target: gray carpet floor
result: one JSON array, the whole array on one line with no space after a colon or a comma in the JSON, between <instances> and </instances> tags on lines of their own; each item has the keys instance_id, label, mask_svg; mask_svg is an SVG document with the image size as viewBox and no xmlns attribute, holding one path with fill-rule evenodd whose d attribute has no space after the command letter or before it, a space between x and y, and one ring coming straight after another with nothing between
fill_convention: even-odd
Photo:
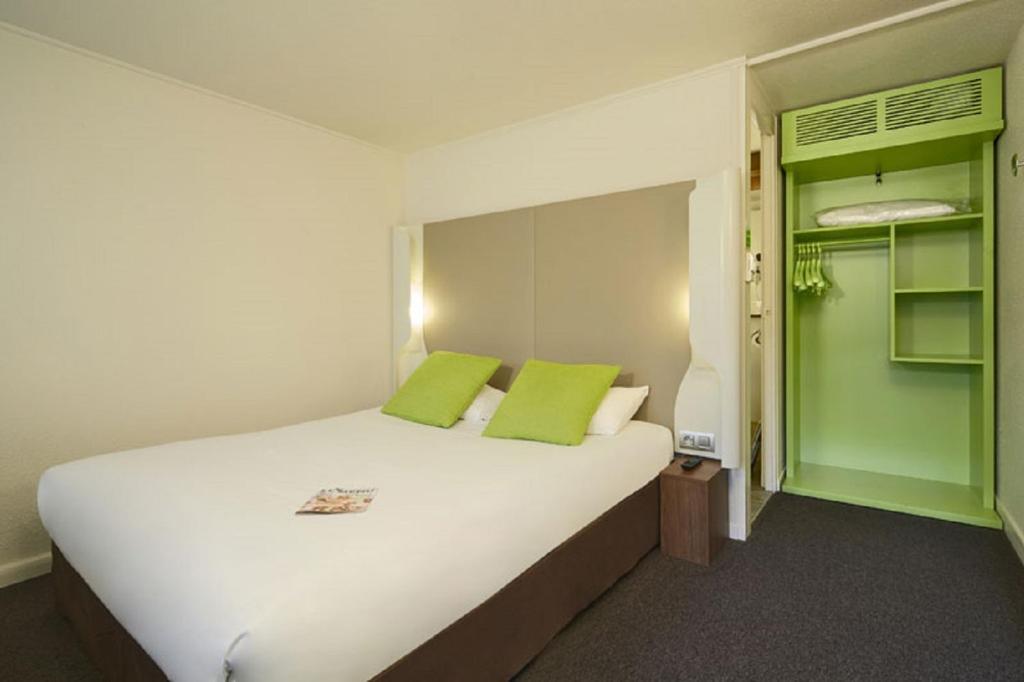
<instances>
[{"instance_id":1,"label":"gray carpet floor","mask_svg":"<svg viewBox=\"0 0 1024 682\"><path fill-rule=\"evenodd\" d=\"M730 543L710 569L652 554L557 637L518 677L519 682L566 680L1024 680L1024 570L1002 532L786 495L775 495L763 511L748 543ZM0 680L98 680L66 624L54 610L47 576L0 590Z\"/></svg>"}]
</instances>

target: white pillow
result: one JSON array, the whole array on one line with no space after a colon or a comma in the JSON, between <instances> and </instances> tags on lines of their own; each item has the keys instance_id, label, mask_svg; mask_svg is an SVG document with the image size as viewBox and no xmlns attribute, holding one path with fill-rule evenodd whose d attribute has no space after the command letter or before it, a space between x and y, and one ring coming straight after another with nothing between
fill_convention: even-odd
<instances>
[{"instance_id":1,"label":"white pillow","mask_svg":"<svg viewBox=\"0 0 1024 682\"><path fill-rule=\"evenodd\" d=\"M489 385L485 384L476 397L460 418L470 422L484 423L491 419L504 398L506 393Z\"/></svg>"},{"instance_id":2,"label":"white pillow","mask_svg":"<svg viewBox=\"0 0 1024 682\"><path fill-rule=\"evenodd\" d=\"M815 217L818 226L837 226L882 223L949 215L957 212L956 207L948 202L933 200L896 200L894 201L871 202L830 209L817 213Z\"/></svg>"},{"instance_id":3,"label":"white pillow","mask_svg":"<svg viewBox=\"0 0 1024 682\"><path fill-rule=\"evenodd\" d=\"M587 429L587 434L596 435L615 435L630 421L646 398L649 392L649 386L639 387L613 387L609 389L590 422Z\"/></svg>"}]
</instances>

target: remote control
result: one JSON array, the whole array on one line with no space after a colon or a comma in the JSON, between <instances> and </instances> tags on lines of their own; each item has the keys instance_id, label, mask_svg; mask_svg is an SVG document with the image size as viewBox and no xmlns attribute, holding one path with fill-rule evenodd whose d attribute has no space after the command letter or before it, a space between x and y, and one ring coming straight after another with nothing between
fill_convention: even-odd
<instances>
[{"instance_id":1,"label":"remote control","mask_svg":"<svg viewBox=\"0 0 1024 682\"><path fill-rule=\"evenodd\" d=\"M691 456L684 458L681 464L682 469L687 471L692 470L701 464L703 460L701 458L694 456Z\"/></svg>"}]
</instances>

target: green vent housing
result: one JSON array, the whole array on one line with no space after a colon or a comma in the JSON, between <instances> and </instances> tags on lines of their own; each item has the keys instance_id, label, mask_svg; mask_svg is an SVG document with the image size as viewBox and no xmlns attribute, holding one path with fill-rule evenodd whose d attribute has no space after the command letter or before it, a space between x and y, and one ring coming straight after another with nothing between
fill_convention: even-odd
<instances>
[{"instance_id":1,"label":"green vent housing","mask_svg":"<svg viewBox=\"0 0 1024 682\"><path fill-rule=\"evenodd\" d=\"M810 170L813 174L800 173L802 178L824 180L879 171L895 171L967 160L980 142L991 141L1003 129L1001 67L986 70L784 113L782 117L782 164L788 170Z\"/></svg>"}]
</instances>

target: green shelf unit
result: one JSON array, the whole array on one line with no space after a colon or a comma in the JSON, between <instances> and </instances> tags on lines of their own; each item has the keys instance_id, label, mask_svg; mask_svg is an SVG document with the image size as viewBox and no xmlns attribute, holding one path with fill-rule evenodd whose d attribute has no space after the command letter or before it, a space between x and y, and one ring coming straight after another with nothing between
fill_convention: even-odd
<instances>
[{"instance_id":1,"label":"green shelf unit","mask_svg":"<svg viewBox=\"0 0 1024 682\"><path fill-rule=\"evenodd\" d=\"M884 237L890 235L890 224L872 224L870 225L861 225L807 229L794 232L794 237L797 242L820 242L839 239L870 237Z\"/></svg>"},{"instance_id":2,"label":"green shelf unit","mask_svg":"<svg viewBox=\"0 0 1024 682\"><path fill-rule=\"evenodd\" d=\"M942 287L897 289L893 290L896 295L938 294L973 293L979 293L984 291L983 287L977 286L969 287Z\"/></svg>"},{"instance_id":3,"label":"green shelf unit","mask_svg":"<svg viewBox=\"0 0 1024 682\"><path fill-rule=\"evenodd\" d=\"M905 358L949 357L962 358L980 361L983 357L982 323L983 301L982 293L977 290L951 293L928 293L896 294L891 309L893 314L890 326L892 333L892 359Z\"/></svg>"},{"instance_id":4,"label":"green shelf unit","mask_svg":"<svg viewBox=\"0 0 1024 682\"><path fill-rule=\"evenodd\" d=\"M927 230L960 229L979 226L983 213L971 212L973 213L958 213L944 216L896 222L892 224L899 230Z\"/></svg>"},{"instance_id":5,"label":"green shelf unit","mask_svg":"<svg viewBox=\"0 0 1024 682\"><path fill-rule=\"evenodd\" d=\"M984 361L981 357L967 355L935 354L920 353L912 354L894 355L891 359L895 362L958 365L982 365Z\"/></svg>"},{"instance_id":6,"label":"green shelf unit","mask_svg":"<svg viewBox=\"0 0 1024 682\"><path fill-rule=\"evenodd\" d=\"M994 140L1003 128L1001 70L997 68L782 114L782 164L785 170L786 260L792 266L799 246L815 242L823 245L825 273L834 286L823 298L793 292L793 267L787 267L785 321L786 347L786 478L782 489L793 493L991 527L1002 526L994 506ZM964 211L945 216L888 223L829 227L815 227L814 215L824 209L863 202L932 197L957 203Z\"/></svg>"},{"instance_id":7,"label":"green shelf unit","mask_svg":"<svg viewBox=\"0 0 1024 682\"><path fill-rule=\"evenodd\" d=\"M909 229L905 226L896 226L893 243L895 275L894 287L898 289L982 288L984 273L984 240L983 219L956 223L938 223L927 227L919 226Z\"/></svg>"}]
</instances>

